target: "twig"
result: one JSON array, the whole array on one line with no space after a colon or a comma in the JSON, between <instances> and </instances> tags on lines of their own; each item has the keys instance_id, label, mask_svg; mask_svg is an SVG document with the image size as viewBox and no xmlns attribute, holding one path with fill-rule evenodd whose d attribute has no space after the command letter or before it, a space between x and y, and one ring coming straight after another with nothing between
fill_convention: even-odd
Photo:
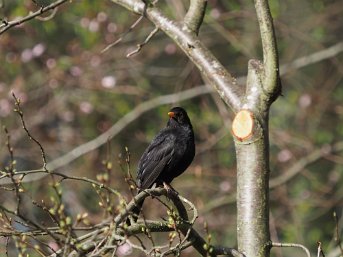
<instances>
[{"instance_id":1,"label":"twig","mask_svg":"<svg viewBox=\"0 0 343 257\"><path fill-rule=\"evenodd\" d=\"M32 135L27 128L24 118L24 116L20 106L20 100L16 97L14 93L12 93L12 95L15 100L15 104L16 106L15 111L20 117L22 124L22 126L30 140L34 141L39 147L41 152L41 154L43 161L43 168L46 172L47 171L46 164L47 166L46 156L43 148L40 142L34 137Z\"/></svg>"},{"instance_id":2,"label":"twig","mask_svg":"<svg viewBox=\"0 0 343 257\"><path fill-rule=\"evenodd\" d=\"M271 242L271 246L274 247L285 247L300 248L305 251L305 252L307 256L307 257L311 257L310 251L303 245L295 243L285 243Z\"/></svg>"},{"instance_id":3,"label":"twig","mask_svg":"<svg viewBox=\"0 0 343 257\"><path fill-rule=\"evenodd\" d=\"M13 186L14 188L16 200L16 215L19 215L20 211L20 206L22 201L21 190L20 191L21 176L19 180L15 180L14 176L15 172L15 163L14 156L13 147L11 146L10 135L6 127L4 125L4 130L7 137L6 141L6 145L10 156L10 163L7 169L8 172Z\"/></svg>"},{"instance_id":4,"label":"twig","mask_svg":"<svg viewBox=\"0 0 343 257\"><path fill-rule=\"evenodd\" d=\"M128 58L137 53L144 47L142 46L145 46L158 31L159 30L156 26L154 29L155 30L152 30L144 41L143 43L139 44L138 44L136 49L129 53L128 53L126 57Z\"/></svg>"},{"instance_id":5,"label":"twig","mask_svg":"<svg viewBox=\"0 0 343 257\"><path fill-rule=\"evenodd\" d=\"M318 241L317 244L318 244L317 251L317 257L321 257L319 256L325 257L325 255L323 251L321 246L322 244L322 243Z\"/></svg>"},{"instance_id":6,"label":"twig","mask_svg":"<svg viewBox=\"0 0 343 257\"><path fill-rule=\"evenodd\" d=\"M38 11L31 13L28 15L22 18L16 20L10 21L3 21L1 25L0 23L0 35L9 29L13 27L21 24L36 17L40 16L40 15L61 5L68 1L69 0L59 0L47 6L43 7L41 7Z\"/></svg>"},{"instance_id":7,"label":"twig","mask_svg":"<svg viewBox=\"0 0 343 257\"><path fill-rule=\"evenodd\" d=\"M325 145L322 147L313 151L309 154L298 160L297 162L281 175L277 177L270 180L270 188L273 188L285 183L302 171L308 165L333 152L338 152L343 150L343 141L336 143L332 145Z\"/></svg>"},{"instance_id":8,"label":"twig","mask_svg":"<svg viewBox=\"0 0 343 257\"><path fill-rule=\"evenodd\" d=\"M295 70L321 61L327 59L331 58L337 55L341 52L343 51L343 42L341 42L324 49L320 51L315 52L309 55L301 57L288 64L281 65L280 71L282 75L291 71L291 70Z\"/></svg>"},{"instance_id":9,"label":"twig","mask_svg":"<svg viewBox=\"0 0 343 257\"><path fill-rule=\"evenodd\" d=\"M122 41L124 37L128 35L140 22L143 18L143 16L140 16L129 28L125 33L124 33L114 42L105 47L101 52L102 53L106 52L108 50L112 47L116 45Z\"/></svg>"}]
</instances>

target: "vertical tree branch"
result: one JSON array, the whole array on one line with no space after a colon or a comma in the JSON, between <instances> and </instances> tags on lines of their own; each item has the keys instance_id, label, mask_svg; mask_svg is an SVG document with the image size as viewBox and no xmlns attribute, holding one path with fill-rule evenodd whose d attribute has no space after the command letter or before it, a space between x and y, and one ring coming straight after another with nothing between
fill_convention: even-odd
<instances>
[{"instance_id":1,"label":"vertical tree branch","mask_svg":"<svg viewBox=\"0 0 343 257\"><path fill-rule=\"evenodd\" d=\"M279 68L278 59L277 46L272 17L270 11L269 7L268 0L255 0L255 8L258 20L259 25L263 51L264 80L264 88L267 92L269 94L273 95L274 100L281 91L281 83L279 83Z\"/></svg>"},{"instance_id":2,"label":"vertical tree branch","mask_svg":"<svg viewBox=\"0 0 343 257\"><path fill-rule=\"evenodd\" d=\"M269 244L270 239L269 228L269 196L268 192L269 168L269 154L268 131L268 115L260 116L258 112L251 113L251 118L254 124L252 129L251 136L243 140L236 137L235 142L237 161L237 232L238 250L246 256L263 257L269 256ZM240 116L238 113L234 121L238 120Z\"/></svg>"},{"instance_id":3,"label":"vertical tree branch","mask_svg":"<svg viewBox=\"0 0 343 257\"><path fill-rule=\"evenodd\" d=\"M243 109L247 109L250 115L240 115L241 111L236 115L234 122L236 125L235 130L246 130L248 124L253 124L250 131L245 131L244 135L249 135L249 137L243 139L238 137L241 133L235 133L240 131L234 131L237 160L237 226L238 250L247 256L266 257L270 255L269 209L269 132L268 128L269 108L273 101L277 98L281 91L281 86L279 79L277 48L272 19L267 0L255 0L255 7L259 23L263 52L263 63L257 60L249 60L248 73L245 98L244 99ZM250 122L245 121L248 117L252 118Z\"/></svg>"},{"instance_id":4,"label":"vertical tree branch","mask_svg":"<svg viewBox=\"0 0 343 257\"><path fill-rule=\"evenodd\" d=\"M185 24L189 30L197 35L198 35L201 24L202 24L206 9L207 4L207 0L191 0L190 2L190 6L185 16L184 21Z\"/></svg>"}]
</instances>

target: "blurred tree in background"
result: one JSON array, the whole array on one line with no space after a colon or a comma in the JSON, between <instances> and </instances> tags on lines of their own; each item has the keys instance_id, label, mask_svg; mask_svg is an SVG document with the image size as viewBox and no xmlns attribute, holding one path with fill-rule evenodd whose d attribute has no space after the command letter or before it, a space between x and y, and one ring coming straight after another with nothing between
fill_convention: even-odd
<instances>
[{"instance_id":1,"label":"blurred tree in background","mask_svg":"<svg viewBox=\"0 0 343 257\"><path fill-rule=\"evenodd\" d=\"M169 104L158 103L150 110L141 113L108 142L60 167L58 171L73 175L98 179L106 167L102 163L113 162L113 169L110 175L110 184L129 198L130 194L119 164L126 147L130 149L132 170L136 167L138 159L156 132L164 126L170 106L180 105L186 108L193 124L196 135L197 154L193 163L184 175L173 183L174 187L195 204L200 214L196 226L202 232L202 223L206 221L213 238L224 245L236 245L236 222L235 203L236 179L235 156L230 124L233 117L217 94L205 88L201 74L190 61L167 36L159 32L137 53L127 58L146 38L155 27L144 18L136 24L137 16L108 1L79 1L75 0L60 6L56 12L52 11L0 35L0 123L8 128L18 170L38 169L42 164L40 150L27 137L18 117L13 114L14 102L12 91L20 99L29 130L43 146L49 162L94 139L106 131L141 104L162 95L175 94L176 100ZM273 105L270 116L271 172L270 192L271 208L271 236L273 241L298 242L308 246L315 253L316 241L321 241L326 255L332 257L342 255L335 240L336 226L333 212L342 222L343 192L343 75L342 53L343 49L343 6L341 1L271 0L270 4L277 36L282 77L283 95ZM209 1L204 22L199 35L201 40L237 79L238 83L244 84L248 60L252 58L261 58L261 43L252 1L214 1ZM90 187L75 182L63 184L64 200L74 213L88 212L91 223L104 219L98 209L98 198L90 192ZM2 1L0 16L4 21L26 15L53 1ZM188 1L168 0L161 4L170 16L181 20L187 11ZM28 183L33 193L31 198L38 198L48 190L47 178ZM0 140L0 170L7 166L9 161L5 134L2 130ZM272 256L297 256L303 253L293 249L272 249ZM9 204L13 200L5 193L0 195L1 204ZM148 217L158 215L159 208L144 211ZM40 212L30 211L30 217L41 220ZM194 95L188 93L196 87L201 87L202 92ZM188 250L181 256L194 256L194 252ZM7 243L0 238L1 249ZM337 234L342 235L342 224ZM233 198L226 198L229 192Z\"/></svg>"}]
</instances>

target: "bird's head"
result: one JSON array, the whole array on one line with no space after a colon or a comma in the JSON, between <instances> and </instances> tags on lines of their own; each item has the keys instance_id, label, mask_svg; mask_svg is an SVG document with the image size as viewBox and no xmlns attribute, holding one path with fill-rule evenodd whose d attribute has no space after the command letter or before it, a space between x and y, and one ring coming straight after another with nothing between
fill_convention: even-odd
<instances>
[{"instance_id":1,"label":"bird's head","mask_svg":"<svg viewBox=\"0 0 343 257\"><path fill-rule=\"evenodd\" d=\"M186 111L183 108L179 107L173 107L168 113L168 115L170 118L168 122L168 125L170 125L176 122L177 123L181 125L184 125L192 127L191 123Z\"/></svg>"}]
</instances>

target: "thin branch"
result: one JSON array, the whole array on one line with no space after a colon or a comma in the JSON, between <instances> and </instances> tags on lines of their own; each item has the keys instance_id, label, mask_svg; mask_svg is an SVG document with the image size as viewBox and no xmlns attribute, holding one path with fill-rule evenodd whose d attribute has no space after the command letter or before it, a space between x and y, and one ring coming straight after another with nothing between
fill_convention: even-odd
<instances>
[{"instance_id":1,"label":"thin branch","mask_svg":"<svg viewBox=\"0 0 343 257\"><path fill-rule=\"evenodd\" d=\"M323 60L328 59L334 57L343 51L343 42L340 42L336 44L317 52L315 52L309 55L301 57L288 64L281 65L280 70L280 72L282 75L292 70L296 70L300 68L305 67L311 64L317 63Z\"/></svg>"},{"instance_id":2,"label":"thin branch","mask_svg":"<svg viewBox=\"0 0 343 257\"><path fill-rule=\"evenodd\" d=\"M318 245L317 250L317 257L325 257L325 255L322 249L322 243L321 242L317 242Z\"/></svg>"},{"instance_id":3,"label":"thin branch","mask_svg":"<svg viewBox=\"0 0 343 257\"><path fill-rule=\"evenodd\" d=\"M271 242L271 246L274 247L286 247L299 248L305 251L305 252L307 256L307 257L311 257L310 251L303 245L294 243L285 243Z\"/></svg>"},{"instance_id":4,"label":"thin branch","mask_svg":"<svg viewBox=\"0 0 343 257\"><path fill-rule=\"evenodd\" d=\"M320 148L315 150L309 154L299 160L294 164L285 172L281 175L277 177L270 180L270 188L273 188L285 183L291 179L296 175L302 171L308 165L314 162L331 153L335 152L339 152L343 150L343 140L332 145L324 145L324 146Z\"/></svg>"},{"instance_id":5,"label":"thin branch","mask_svg":"<svg viewBox=\"0 0 343 257\"><path fill-rule=\"evenodd\" d=\"M22 121L22 126L26 133L29 139L35 142L40 149L43 162L43 168L46 172L47 171L46 167L47 163L47 161L45 153L43 147L39 141L31 134L27 128L24 118L24 115L21 109L20 103L20 99L17 98L13 92L12 95L15 100L15 107L16 105L15 111L20 117L21 123Z\"/></svg>"},{"instance_id":6,"label":"thin branch","mask_svg":"<svg viewBox=\"0 0 343 257\"><path fill-rule=\"evenodd\" d=\"M199 34L199 30L204 18L207 4L207 0L191 0L190 2L190 6L185 16L184 21L185 25L189 30L197 35Z\"/></svg>"},{"instance_id":7,"label":"thin branch","mask_svg":"<svg viewBox=\"0 0 343 257\"><path fill-rule=\"evenodd\" d=\"M260 34L262 42L263 54L264 78L264 88L269 94L273 95L277 94L281 92L281 85L279 82L279 69L277 47L272 16L271 15L269 7L268 0L255 0L255 8L258 20L260 30Z\"/></svg>"},{"instance_id":8,"label":"thin branch","mask_svg":"<svg viewBox=\"0 0 343 257\"><path fill-rule=\"evenodd\" d=\"M143 18L143 16L140 16L129 28L125 33L124 33L114 42L105 47L101 52L102 53L106 52L108 50L112 47L116 45L122 41L124 37L130 33L141 21Z\"/></svg>"},{"instance_id":9,"label":"thin branch","mask_svg":"<svg viewBox=\"0 0 343 257\"><path fill-rule=\"evenodd\" d=\"M151 195L157 197L163 195L169 197L173 203L176 208L181 219L175 224L177 229L178 229L186 236L188 241L192 242L193 247L203 256L213 256L226 254L227 256L241 257L245 256L233 248L224 247L220 246L214 246L210 245L207 250L203 246L207 243L192 226L194 222L197 217L197 212L195 206L189 201L185 198L179 195L175 194L168 194L167 190L163 188L156 188L142 191L127 205L125 211L118 215L113 221L118 225L126 219L131 210L135 207L135 203L140 201L145 198ZM126 230L128 234L135 233L133 232L141 233L143 228L148 228L151 232L158 231L171 231L170 223L166 222L156 222L152 223L148 222L142 223L137 223L133 225L128 227ZM193 219L189 221L187 212L183 202L190 206L194 213Z\"/></svg>"},{"instance_id":10,"label":"thin branch","mask_svg":"<svg viewBox=\"0 0 343 257\"><path fill-rule=\"evenodd\" d=\"M159 29L156 27L155 26L154 30L152 30L144 41L143 43L138 44L136 49L133 51L129 53L128 53L126 57L130 57L135 54L139 52L142 48L144 46L150 41L153 36L157 33Z\"/></svg>"},{"instance_id":11,"label":"thin branch","mask_svg":"<svg viewBox=\"0 0 343 257\"><path fill-rule=\"evenodd\" d=\"M59 0L47 6L43 7L41 7L38 11L31 13L28 15L22 18L16 20L10 21L2 21L2 24L0 24L0 35L9 29L13 27L21 24L25 22L35 18L46 12L50 10L52 10L68 1L69 0Z\"/></svg>"}]
</instances>

